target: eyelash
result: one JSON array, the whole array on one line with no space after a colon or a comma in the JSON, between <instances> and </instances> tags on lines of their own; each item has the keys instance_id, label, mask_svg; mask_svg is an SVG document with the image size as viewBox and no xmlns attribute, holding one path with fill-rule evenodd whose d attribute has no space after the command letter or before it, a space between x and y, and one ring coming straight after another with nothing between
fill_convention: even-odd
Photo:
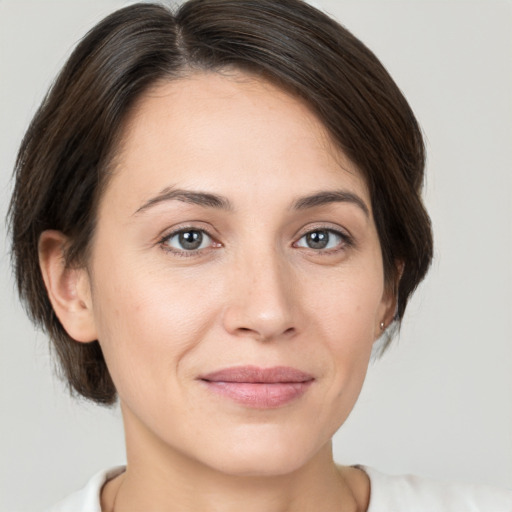
<instances>
[{"instance_id":1,"label":"eyelash","mask_svg":"<svg viewBox=\"0 0 512 512\"><path fill-rule=\"evenodd\" d=\"M162 237L158 243L164 251L180 257L192 257L201 254L210 249L215 248L222 247L222 244L218 242L203 228L185 227L172 232ZM335 229L323 226L319 226L311 229L303 233L297 241L293 243L293 247L302 247L317 254L330 255L354 246L354 239L348 234ZM199 233L209 238L211 242L208 247L186 250L168 246L169 242L175 237L189 232ZM307 236L319 232L325 232L330 235L334 235L340 239L339 247L326 249L316 249L311 247L299 246L299 242Z\"/></svg>"},{"instance_id":2,"label":"eyelash","mask_svg":"<svg viewBox=\"0 0 512 512\"><path fill-rule=\"evenodd\" d=\"M354 246L354 239L346 233L339 230L324 226L316 226L303 233L299 239L292 245L295 247L302 247L308 250L324 255L331 255L347 249ZM335 235L340 240L336 247L327 249L317 249L309 247L298 246L299 242L307 236L319 232L324 232L330 235Z\"/></svg>"},{"instance_id":3,"label":"eyelash","mask_svg":"<svg viewBox=\"0 0 512 512\"><path fill-rule=\"evenodd\" d=\"M184 227L165 235L158 241L163 250L179 257L191 257L196 256L210 249L220 247L223 245L218 242L216 242L213 236L208 233L205 229L193 227ZM190 232L201 233L204 238L204 236L208 237L211 241L208 247L188 250L175 248L169 246L169 241L181 234L190 233ZM213 243L214 247L211 247Z\"/></svg>"}]
</instances>

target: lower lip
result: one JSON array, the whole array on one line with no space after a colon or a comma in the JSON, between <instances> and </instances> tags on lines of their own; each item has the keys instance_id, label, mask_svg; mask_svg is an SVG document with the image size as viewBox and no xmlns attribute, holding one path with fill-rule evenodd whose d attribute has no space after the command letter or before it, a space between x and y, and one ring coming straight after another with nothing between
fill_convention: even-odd
<instances>
[{"instance_id":1,"label":"lower lip","mask_svg":"<svg viewBox=\"0 0 512 512\"><path fill-rule=\"evenodd\" d=\"M312 381L285 383L257 383L235 382L213 381L203 381L210 390L220 395L225 396L244 406L261 409L265 409L281 407L294 401L301 397L307 390L312 382Z\"/></svg>"}]
</instances>

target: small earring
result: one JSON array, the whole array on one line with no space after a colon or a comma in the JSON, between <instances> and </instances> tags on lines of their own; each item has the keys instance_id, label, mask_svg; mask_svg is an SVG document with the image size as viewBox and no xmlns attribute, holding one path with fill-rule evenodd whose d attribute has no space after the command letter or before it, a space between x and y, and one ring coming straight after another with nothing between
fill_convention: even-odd
<instances>
[{"instance_id":1,"label":"small earring","mask_svg":"<svg viewBox=\"0 0 512 512\"><path fill-rule=\"evenodd\" d=\"M383 323L385 322L380 322L380 330L383 331L384 331L385 324Z\"/></svg>"}]
</instances>

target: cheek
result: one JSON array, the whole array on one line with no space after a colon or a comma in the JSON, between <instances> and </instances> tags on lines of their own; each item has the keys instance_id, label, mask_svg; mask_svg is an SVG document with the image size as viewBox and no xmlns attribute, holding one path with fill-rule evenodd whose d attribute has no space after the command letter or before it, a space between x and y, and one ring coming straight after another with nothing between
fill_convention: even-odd
<instances>
[{"instance_id":1,"label":"cheek","mask_svg":"<svg viewBox=\"0 0 512 512\"><path fill-rule=\"evenodd\" d=\"M373 345L373 329L368 327L368 315L361 315L356 319L358 308L346 307L347 316L339 316L326 329L324 337L329 358L326 364L324 396L321 402L322 407L319 412L320 424L324 424L323 433L325 438L331 437L347 419L353 409L361 391L366 375ZM348 312L353 312L349 316Z\"/></svg>"},{"instance_id":2,"label":"cheek","mask_svg":"<svg viewBox=\"0 0 512 512\"><path fill-rule=\"evenodd\" d=\"M333 415L331 426L335 429L345 420L357 399L364 381L375 337L375 328L382 313L382 295L384 290L382 273L380 265L375 263L357 267L345 268L329 280L323 280L321 287L306 286L303 291L308 300L311 334L323 342L326 357L324 361L325 375L328 381L325 400L331 405L324 410L331 410ZM312 358L318 351L318 344L310 349Z\"/></svg>"},{"instance_id":3,"label":"cheek","mask_svg":"<svg viewBox=\"0 0 512 512\"><path fill-rule=\"evenodd\" d=\"M307 302L308 309L323 331L333 350L348 354L357 352L360 345L370 345L374 342L375 326L379 324L382 313L384 287L381 267L378 261L369 261L366 265L353 265L340 268L339 272L331 274L328 279L302 279L305 284L302 292Z\"/></svg>"},{"instance_id":4,"label":"cheek","mask_svg":"<svg viewBox=\"0 0 512 512\"><path fill-rule=\"evenodd\" d=\"M180 364L187 354L195 349L209 327L214 316L212 305L217 303L211 288L200 293L190 280L185 281L167 276L165 272L144 272L141 265L120 265L103 274L100 268L96 273L93 294L94 313L99 340L110 372L121 397L126 393L147 393L149 389L170 381L179 371Z\"/></svg>"}]
</instances>

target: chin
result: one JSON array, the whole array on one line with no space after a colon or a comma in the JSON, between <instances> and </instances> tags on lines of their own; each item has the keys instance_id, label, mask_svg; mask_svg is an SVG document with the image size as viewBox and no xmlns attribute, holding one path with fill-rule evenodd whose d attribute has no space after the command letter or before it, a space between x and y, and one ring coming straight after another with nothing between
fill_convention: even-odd
<instances>
[{"instance_id":1,"label":"chin","mask_svg":"<svg viewBox=\"0 0 512 512\"><path fill-rule=\"evenodd\" d=\"M256 428L252 436L227 440L224 446L219 442L216 447L215 453L211 453L209 459L214 463L208 464L223 473L234 476L269 477L290 474L298 470L309 462L321 450L321 446L317 446L310 440L305 439L301 436L295 436L289 432L283 432L276 435L271 435L267 432L258 432Z\"/></svg>"},{"instance_id":2,"label":"chin","mask_svg":"<svg viewBox=\"0 0 512 512\"><path fill-rule=\"evenodd\" d=\"M308 461L303 457L299 457L294 454L277 457L275 455L266 457L259 453L257 457L230 457L229 460L217 461L217 470L227 475L245 477L271 477L282 476L293 473L301 468Z\"/></svg>"}]
</instances>

